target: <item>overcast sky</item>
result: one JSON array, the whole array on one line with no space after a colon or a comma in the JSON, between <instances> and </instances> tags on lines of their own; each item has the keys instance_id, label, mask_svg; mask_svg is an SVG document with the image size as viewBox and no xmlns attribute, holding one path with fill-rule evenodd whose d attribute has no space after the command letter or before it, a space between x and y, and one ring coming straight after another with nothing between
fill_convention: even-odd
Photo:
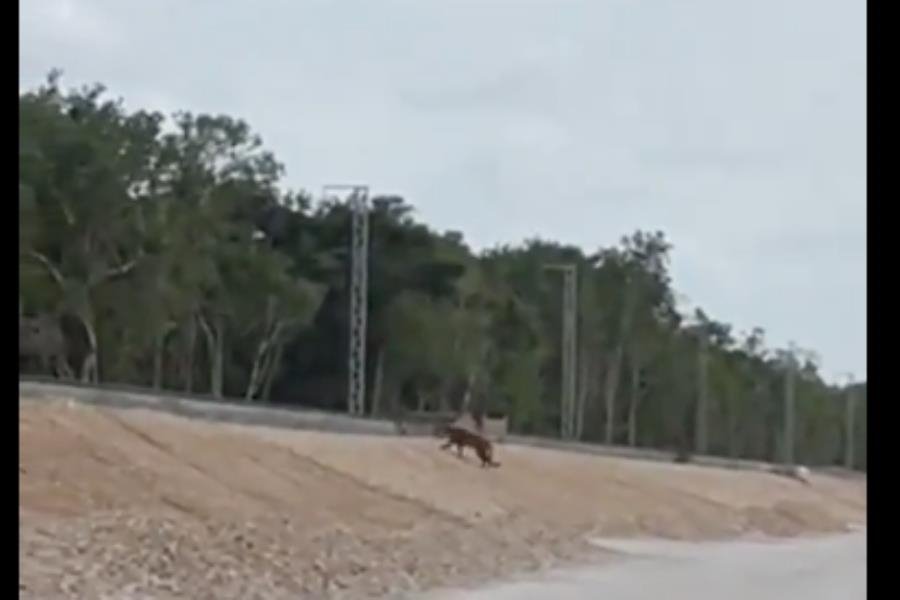
<instances>
[{"instance_id":1,"label":"overcast sky","mask_svg":"<svg viewBox=\"0 0 900 600\"><path fill-rule=\"evenodd\" d=\"M21 3L20 87L35 86L53 66L64 69L64 85L101 81L133 107L225 113L246 119L287 167L287 183L316 192L327 182L367 182L376 193L401 193L436 228L461 230L475 249L537 236L597 249L638 228L664 230L673 243L674 286L692 302L742 331L760 324L774 346L793 340L820 353L824 373L831 378L850 370L860 379L866 376L866 106L865 3L857 0L359 0L180 0L30 0Z\"/></svg>"}]
</instances>

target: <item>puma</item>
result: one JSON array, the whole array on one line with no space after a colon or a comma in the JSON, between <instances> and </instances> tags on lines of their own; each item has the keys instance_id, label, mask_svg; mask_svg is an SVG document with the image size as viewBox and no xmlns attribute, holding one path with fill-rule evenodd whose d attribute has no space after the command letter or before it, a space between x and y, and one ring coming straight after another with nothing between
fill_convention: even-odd
<instances>
[{"instance_id":1,"label":"puma","mask_svg":"<svg viewBox=\"0 0 900 600\"><path fill-rule=\"evenodd\" d=\"M455 445L457 448L458 456L462 458L464 448L468 446L473 448L481 462L483 467L499 467L501 463L493 461L493 446L491 442L485 438L462 428L453 425L449 425L444 428L444 433L447 437L447 441L441 446L441 449L448 449Z\"/></svg>"}]
</instances>

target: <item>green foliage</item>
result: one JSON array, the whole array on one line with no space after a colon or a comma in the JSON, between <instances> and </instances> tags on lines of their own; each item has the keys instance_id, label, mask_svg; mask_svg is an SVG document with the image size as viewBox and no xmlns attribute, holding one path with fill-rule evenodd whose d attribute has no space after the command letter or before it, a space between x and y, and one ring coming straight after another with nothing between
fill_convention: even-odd
<instances>
[{"instance_id":1,"label":"green foliage","mask_svg":"<svg viewBox=\"0 0 900 600\"><path fill-rule=\"evenodd\" d=\"M43 86L20 96L19 173L20 299L26 315L51 314L62 319L74 367L83 377L333 409L345 407L349 224L347 207L332 200L314 204L307 193L282 189L282 166L245 122L229 117L178 112L169 119L147 111L129 112L98 85L64 92L54 72ZM638 231L591 253L541 239L473 254L458 232L439 234L420 222L403 198L386 195L372 200L367 401L372 412L389 412L399 407L456 410L465 404L509 415L515 431L543 435L558 434L562 305L559 275L546 266L563 263L578 265L580 438L674 449L691 443L698 390L698 350L707 348L709 450L717 454L770 460L779 451L785 359L797 361L797 458L813 464L839 463L844 455L845 391L823 383L812 356L766 350L762 330L740 336L699 310L687 319L678 313L668 264L672 245L662 232ZM857 466L865 467L865 401L856 407Z\"/></svg>"}]
</instances>

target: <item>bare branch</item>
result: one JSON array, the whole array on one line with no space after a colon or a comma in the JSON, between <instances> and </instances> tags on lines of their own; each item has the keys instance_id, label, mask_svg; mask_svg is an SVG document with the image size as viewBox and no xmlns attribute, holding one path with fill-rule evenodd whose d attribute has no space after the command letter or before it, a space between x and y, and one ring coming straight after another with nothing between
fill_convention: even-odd
<instances>
[{"instance_id":1,"label":"bare branch","mask_svg":"<svg viewBox=\"0 0 900 600\"><path fill-rule=\"evenodd\" d=\"M108 280L127 275L138 265L145 256L144 252L142 250L138 250L138 254L132 259L118 266L109 268L93 283L103 282Z\"/></svg>"},{"instance_id":2,"label":"bare branch","mask_svg":"<svg viewBox=\"0 0 900 600\"><path fill-rule=\"evenodd\" d=\"M108 269L102 278L102 280L107 280L126 275L132 271L139 261L139 258L135 258L119 266Z\"/></svg>"},{"instance_id":3,"label":"bare branch","mask_svg":"<svg viewBox=\"0 0 900 600\"><path fill-rule=\"evenodd\" d=\"M75 225L75 217L72 211L66 202L61 202L60 207L64 218L66 222L70 227Z\"/></svg>"},{"instance_id":4,"label":"bare branch","mask_svg":"<svg viewBox=\"0 0 900 600\"><path fill-rule=\"evenodd\" d=\"M202 314L197 314L197 321L200 325L207 339L210 351L211 351L214 344L215 337L209 324L205 318Z\"/></svg>"},{"instance_id":5,"label":"bare branch","mask_svg":"<svg viewBox=\"0 0 900 600\"><path fill-rule=\"evenodd\" d=\"M55 282L61 287L64 285L64 279L58 268L44 255L34 250L27 251L27 255L41 263Z\"/></svg>"}]
</instances>

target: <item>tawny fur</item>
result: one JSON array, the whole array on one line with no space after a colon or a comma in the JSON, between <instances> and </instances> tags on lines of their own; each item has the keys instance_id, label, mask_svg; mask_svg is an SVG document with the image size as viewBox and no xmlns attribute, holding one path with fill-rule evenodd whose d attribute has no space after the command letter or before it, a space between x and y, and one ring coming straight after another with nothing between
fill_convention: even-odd
<instances>
[{"instance_id":1,"label":"tawny fur","mask_svg":"<svg viewBox=\"0 0 900 600\"><path fill-rule=\"evenodd\" d=\"M462 428L450 425L445 428L444 433L447 437L447 441L441 446L441 449L447 449L455 445L457 448L458 457L462 458L464 448L468 446L473 448L481 462L483 467L491 466L494 467L499 467L500 463L493 461L493 446L491 442L485 438L481 436Z\"/></svg>"}]
</instances>

